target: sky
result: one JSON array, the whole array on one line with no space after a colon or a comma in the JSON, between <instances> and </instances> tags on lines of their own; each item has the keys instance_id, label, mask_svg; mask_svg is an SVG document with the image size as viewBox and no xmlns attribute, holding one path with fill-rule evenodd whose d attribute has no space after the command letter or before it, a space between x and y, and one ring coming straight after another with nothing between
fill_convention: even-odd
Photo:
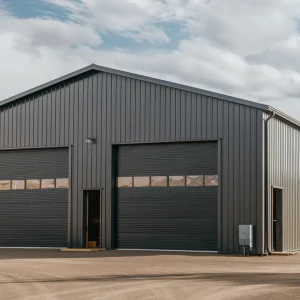
<instances>
[{"instance_id":1,"label":"sky","mask_svg":"<svg viewBox=\"0 0 300 300\"><path fill-rule=\"evenodd\" d=\"M86 66L92 63L185 84L270 105L300 120L300 0L106 0L0 0L0 101L31 88Z\"/></svg>"}]
</instances>

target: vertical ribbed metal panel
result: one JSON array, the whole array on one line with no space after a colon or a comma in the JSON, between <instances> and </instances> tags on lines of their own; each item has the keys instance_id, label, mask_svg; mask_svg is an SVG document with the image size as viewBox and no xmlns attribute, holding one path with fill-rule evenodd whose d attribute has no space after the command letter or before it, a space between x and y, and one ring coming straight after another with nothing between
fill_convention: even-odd
<instances>
[{"instance_id":1,"label":"vertical ribbed metal panel","mask_svg":"<svg viewBox=\"0 0 300 300\"><path fill-rule=\"evenodd\" d=\"M272 236L272 186L283 188L283 250L285 251L300 250L300 237L299 233L300 229L300 202L299 198L300 192L300 187L299 183L300 177L300 154L299 150L300 146L300 133L299 129L275 117L267 122L267 138L268 160L268 164L267 168L268 172L268 188L267 192L268 198L268 246L271 250ZM265 114L265 119L269 116Z\"/></svg>"},{"instance_id":2,"label":"vertical ribbed metal panel","mask_svg":"<svg viewBox=\"0 0 300 300\"><path fill-rule=\"evenodd\" d=\"M112 210L111 196L112 190L112 153L111 144L118 143L175 141L204 140L221 140L222 149L221 158L222 163L221 216L221 231L222 247L220 251L224 253L233 253L239 251L237 229L239 223L253 223L256 227L256 253L263 253L263 222L262 199L263 190L262 169L263 157L262 153L263 123L262 111L238 104L177 89L106 73L89 73L58 85L52 88L19 100L1 109L0 116L0 148L42 147L72 145L72 213L70 242L73 247L81 247L83 189L88 188L103 189L102 225L103 247L111 248L112 244L111 220ZM86 145L84 141L88 137L96 137L96 145Z\"/></svg>"}]
</instances>

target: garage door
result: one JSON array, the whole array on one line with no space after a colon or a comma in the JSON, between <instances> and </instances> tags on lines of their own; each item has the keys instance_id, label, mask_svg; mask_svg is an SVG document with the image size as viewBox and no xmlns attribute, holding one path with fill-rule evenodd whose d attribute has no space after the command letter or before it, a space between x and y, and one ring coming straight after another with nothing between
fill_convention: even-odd
<instances>
[{"instance_id":1,"label":"garage door","mask_svg":"<svg viewBox=\"0 0 300 300\"><path fill-rule=\"evenodd\" d=\"M68 149L64 148L57 148L53 149L31 150L22 150L0 151L0 247L63 247L67 246L68 213Z\"/></svg>"},{"instance_id":2,"label":"garage door","mask_svg":"<svg viewBox=\"0 0 300 300\"><path fill-rule=\"evenodd\" d=\"M117 175L115 225L116 247L126 249L163 249L186 250L198 250L217 251L217 209L218 187L218 154L216 142L206 142L204 143L181 143L120 146L117 151Z\"/></svg>"}]
</instances>

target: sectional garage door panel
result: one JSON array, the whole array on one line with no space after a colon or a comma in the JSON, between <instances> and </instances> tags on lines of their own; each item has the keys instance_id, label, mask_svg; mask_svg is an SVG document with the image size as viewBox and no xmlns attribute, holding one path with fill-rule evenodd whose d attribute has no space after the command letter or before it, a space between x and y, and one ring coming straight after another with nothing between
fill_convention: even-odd
<instances>
[{"instance_id":1,"label":"sectional garage door panel","mask_svg":"<svg viewBox=\"0 0 300 300\"><path fill-rule=\"evenodd\" d=\"M126 249L163 249L217 251L217 224L218 186L206 186L192 187L188 186L178 187L144 187L116 188L116 247ZM206 175L217 175L218 164L217 147L216 141L206 143L191 143L121 146L118 151L118 176L137 176Z\"/></svg>"},{"instance_id":2,"label":"sectional garage door panel","mask_svg":"<svg viewBox=\"0 0 300 300\"><path fill-rule=\"evenodd\" d=\"M0 151L0 180L15 179L24 179L59 178L58 175L62 178L68 178L68 148L54 148L52 149L43 149L21 150Z\"/></svg>"},{"instance_id":3,"label":"sectional garage door panel","mask_svg":"<svg viewBox=\"0 0 300 300\"><path fill-rule=\"evenodd\" d=\"M213 187L200 188L192 187L187 193L186 188L176 187L167 187L163 188L152 188L118 189L118 214L118 247L122 248L145 249L205 250L217 250L217 189Z\"/></svg>"},{"instance_id":4,"label":"sectional garage door panel","mask_svg":"<svg viewBox=\"0 0 300 300\"><path fill-rule=\"evenodd\" d=\"M154 175L180 175L207 174L211 173L216 175L218 171L218 151L216 142L208 142L206 143L181 143L167 144L131 145L121 146L118 150L118 176L137 175L143 176Z\"/></svg>"},{"instance_id":5,"label":"sectional garage door panel","mask_svg":"<svg viewBox=\"0 0 300 300\"><path fill-rule=\"evenodd\" d=\"M4 190L0 191L0 247L67 247L68 221L68 189L51 189L23 190ZM51 179L62 178L68 178L68 149L64 148L55 148L53 149L29 150L22 150L0 151L0 176L1 180Z\"/></svg>"},{"instance_id":6,"label":"sectional garage door panel","mask_svg":"<svg viewBox=\"0 0 300 300\"><path fill-rule=\"evenodd\" d=\"M68 189L64 190L50 190L46 192L41 190L36 190L23 192L19 191L2 191L0 205L0 246L5 247L58 247L67 246L67 220L66 213L68 209L66 198L68 198Z\"/></svg>"}]
</instances>

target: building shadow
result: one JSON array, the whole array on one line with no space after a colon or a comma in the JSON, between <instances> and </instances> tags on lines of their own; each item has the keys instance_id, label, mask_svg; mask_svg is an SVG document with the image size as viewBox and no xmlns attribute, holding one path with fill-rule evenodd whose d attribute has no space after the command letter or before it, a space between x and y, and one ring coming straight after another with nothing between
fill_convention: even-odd
<instances>
[{"instance_id":1,"label":"building shadow","mask_svg":"<svg viewBox=\"0 0 300 300\"><path fill-rule=\"evenodd\" d=\"M82 282L115 283L119 282L142 281L174 281L178 280L183 281L204 282L239 285L245 286L250 285L268 285L296 287L300 287L300 273L239 273L241 272L233 273L226 272L228 273L196 273L152 274L140 274L129 275L124 274L120 275L84 276L78 276L62 278L58 278L56 277L44 279L13 280L9 279L0 281L0 286L6 284L37 283L51 283Z\"/></svg>"},{"instance_id":2,"label":"building shadow","mask_svg":"<svg viewBox=\"0 0 300 300\"><path fill-rule=\"evenodd\" d=\"M158 256L166 255L179 256L205 256L209 257L214 256L220 256L216 253L190 252L186 252L182 251L178 252L170 251L136 251L132 250L128 251L120 250L114 250L94 252L63 252L58 249L6 249L2 248L0 251L0 260L9 259L37 259L60 258L91 258L128 257L135 257Z\"/></svg>"}]
</instances>

